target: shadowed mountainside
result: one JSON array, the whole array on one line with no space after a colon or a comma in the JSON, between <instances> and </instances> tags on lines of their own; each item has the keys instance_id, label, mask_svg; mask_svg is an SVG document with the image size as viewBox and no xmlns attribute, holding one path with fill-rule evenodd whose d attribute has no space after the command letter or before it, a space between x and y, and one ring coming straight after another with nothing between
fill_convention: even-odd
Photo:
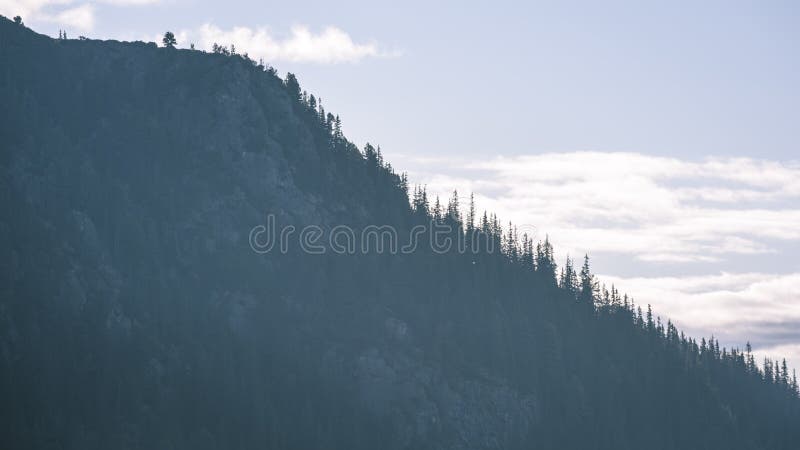
<instances>
[{"instance_id":1,"label":"shadowed mountainside","mask_svg":"<svg viewBox=\"0 0 800 450\"><path fill-rule=\"evenodd\" d=\"M0 448L226 448L679 449L795 449L800 441L800 404L792 377L776 364L758 368L748 351L720 349L713 340L697 343L616 293L597 292L588 269L579 274L569 265L558 278L550 246L502 230L492 217L461 216L455 197L448 207L429 204L424 191L415 189L411 205L406 178L396 174L372 145L361 151L340 134L336 119L302 91L292 75L281 81L272 70L239 55L159 48L152 44L86 40L55 40L0 18L0 319ZM280 225L318 225L327 232L340 223L359 231L372 224L390 224L406 236L414 226L434 222L453 226L452 239L491 243L500 251L438 252L423 246L413 253L309 254L292 245L287 252L256 253L250 246L249 233L269 215Z\"/></svg>"}]
</instances>

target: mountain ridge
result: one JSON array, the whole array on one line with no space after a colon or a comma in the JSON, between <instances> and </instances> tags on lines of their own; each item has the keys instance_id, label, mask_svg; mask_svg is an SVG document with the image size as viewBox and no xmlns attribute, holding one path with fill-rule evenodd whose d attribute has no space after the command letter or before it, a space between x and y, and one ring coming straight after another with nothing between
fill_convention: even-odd
<instances>
[{"instance_id":1,"label":"mountain ridge","mask_svg":"<svg viewBox=\"0 0 800 450\"><path fill-rule=\"evenodd\" d=\"M584 289L574 267L558 278L549 243L517 243L489 217L472 225L454 209L432 206L421 189L409 196L406 177L395 174L372 145L361 151L335 130L335 118L312 106L292 75L281 81L272 70L240 56L158 48L151 44L85 40L53 40L0 18L0 91L5 99L1 125L3 292L0 313L3 377L2 440L7 448L195 447L204 448L527 448L795 448L798 399L740 351L734 357L703 340L699 345L649 314L642 316L618 295L605 302ZM415 226L447 221L463 234L471 227L506 251L473 256L424 249L410 254L309 255L295 247L282 254L258 254L249 246L248 233L271 213L281 225L334 227L343 223L358 231L371 224L391 224L404 234Z\"/></svg>"}]
</instances>

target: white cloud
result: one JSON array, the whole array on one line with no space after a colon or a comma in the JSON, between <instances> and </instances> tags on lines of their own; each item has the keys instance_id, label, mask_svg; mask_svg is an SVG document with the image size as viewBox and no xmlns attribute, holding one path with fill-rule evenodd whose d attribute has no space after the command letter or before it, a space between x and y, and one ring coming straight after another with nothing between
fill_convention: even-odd
<instances>
[{"instance_id":1,"label":"white cloud","mask_svg":"<svg viewBox=\"0 0 800 450\"><path fill-rule=\"evenodd\" d=\"M0 0L0 13L9 17L19 15L27 22L48 22L76 28L81 31L90 31L94 25L94 8L92 4L86 3L72 7L73 0Z\"/></svg>"},{"instance_id":2,"label":"white cloud","mask_svg":"<svg viewBox=\"0 0 800 450\"><path fill-rule=\"evenodd\" d=\"M228 47L234 45L239 53L247 53L255 59L263 58L268 63L283 61L302 63L319 63L323 64L354 63L370 57L398 57L400 52L383 49L375 41L355 42L348 33L334 26L328 26L316 33L306 26L298 25L292 27L288 36L279 36L274 34L266 27L251 28L242 26L224 30L208 22L196 29L178 31L176 35L180 46L187 47L193 42L199 49L211 50L214 43ZM9 17L21 15L26 22L47 22L75 28L81 31L91 31L95 23L95 4L101 3L116 6L133 6L157 4L162 0L90 0L75 6L75 0L0 0L0 13ZM160 42L160 36L155 40Z\"/></svg>"},{"instance_id":3,"label":"white cloud","mask_svg":"<svg viewBox=\"0 0 800 450\"><path fill-rule=\"evenodd\" d=\"M121 6L130 6L149 5L158 3L162 0L99 0L98 2L112 5Z\"/></svg>"},{"instance_id":4,"label":"white cloud","mask_svg":"<svg viewBox=\"0 0 800 450\"><path fill-rule=\"evenodd\" d=\"M353 63L368 57L381 57L396 56L397 52L388 52L381 49L376 42L357 43L343 30L330 26L315 34L308 27L299 25L291 28L290 35L284 38L275 37L268 28L235 27L226 31L211 24L204 24L196 30L183 30L178 34L186 39L178 44L185 47L193 40L197 48L210 50L214 43L226 46L234 45L239 53L247 53L255 59L261 58L270 63L280 61L307 63Z\"/></svg>"},{"instance_id":5,"label":"white cloud","mask_svg":"<svg viewBox=\"0 0 800 450\"><path fill-rule=\"evenodd\" d=\"M574 152L498 158L465 162L453 159L398 158L401 166L408 167L411 179L428 185L429 191L444 197L456 187L462 194L474 191L480 207L496 212L502 219L534 226L542 233L549 233L562 253L609 252L629 254L642 261L718 261L727 255L762 254L774 252L775 241L800 241L800 167L793 164L742 158L711 158L697 162L631 153Z\"/></svg>"},{"instance_id":6,"label":"white cloud","mask_svg":"<svg viewBox=\"0 0 800 450\"><path fill-rule=\"evenodd\" d=\"M25 20L37 18L37 15L47 7L54 5L67 5L73 2L71 0L0 0L0 13L7 17L11 17L19 15Z\"/></svg>"},{"instance_id":7,"label":"white cloud","mask_svg":"<svg viewBox=\"0 0 800 450\"><path fill-rule=\"evenodd\" d=\"M34 22L39 21L59 24L68 27L74 27L81 31L89 31L93 29L95 21L94 3L103 3L118 6L130 6L154 4L161 0L100 0L86 2L74 7L75 0L0 0L0 13L8 17L19 15L27 22Z\"/></svg>"},{"instance_id":8,"label":"white cloud","mask_svg":"<svg viewBox=\"0 0 800 450\"><path fill-rule=\"evenodd\" d=\"M84 4L73 8L66 9L55 14L41 17L41 20L53 22L76 28L82 31L90 31L94 26L94 6L89 4Z\"/></svg>"}]
</instances>

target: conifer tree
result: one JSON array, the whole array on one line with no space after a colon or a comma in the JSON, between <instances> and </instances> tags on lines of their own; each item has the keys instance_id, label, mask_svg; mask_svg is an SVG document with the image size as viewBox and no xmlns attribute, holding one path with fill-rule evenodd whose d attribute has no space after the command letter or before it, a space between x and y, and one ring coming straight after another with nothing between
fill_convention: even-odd
<instances>
[{"instance_id":1,"label":"conifer tree","mask_svg":"<svg viewBox=\"0 0 800 450\"><path fill-rule=\"evenodd\" d=\"M584 258L584 262L580 274L580 295L579 300L583 303L590 305L593 305L597 290L597 284L590 270L588 253Z\"/></svg>"},{"instance_id":2,"label":"conifer tree","mask_svg":"<svg viewBox=\"0 0 800 450\"><path fill-rule=\"evenodd\" d=\"M494 252L494 247L492 247L491 237L491 233L489 219L486 210L484 210L480 225L479 242L479 250L488 253L486 254Z\"/></svg>"},{"instance_id":3,"label":"conifer tree","mask_svg":"<svg viewBox=\"0 0 800 450\"><path fill-rule=\"evenodd\" d=\"M515 229L512 223L510 221L508 225L508 230L503 239L503 248L504 252L509 259L512 263L517 262L518 256L518 252L515 233Z\"/></svg>"},{"instance_id":4,"label":"conifer tree","mask_svg":"<svg viewBox=\"0 0 800 450\"><path fill-rule=\"evenodd\" d=\"M335 118L333 114L331 113L327 113L325 123L325 128L329 136L333 137L334 131L334 126ZM378 154L379 154L377 150L376 151L376 158ZM380 164L376 164L379 165L380 167Z\"/></svg>"},{"instance_id":5,"label":"conifer tree","mask_svg":"<svg viewBox=\"0 0 800 450\"><path fill-rule=\"evenodd\" d=\"M476 217L475 216L476 212L475 210L474 193L470 193L470 199L467 219L466 224L466 228L467 232L471 234L474 230Z\"/></svg>"},{"instance_id":6,"label":"conifer tree","mask_svg":"<svg viewBox=\"0 0 800 450\"><path fill-rule=\"evenodd\" d=\"M285 80L285 85L291 99L297 102L301 102L301 89L298 81L295 75L291 72L287 72Z\"/></svg>"},{"instance_id":7,"label":"conifer tree","mask_svg":"<svg viewBox=\"0 0 800 450\"><path fill-rule=\"evenodd\" d=\"M433 211L433 219L436 223L441 224L443 221L443 216L442 209L439 197L437 194L435 201Z\"/></svg>"},{"instance_id":8,"label":"conifer tree","mask_svg":"<svg viewBox=\"0 0 800 450\"><path fill-rule=\"evenodd\" d=\"M574 269L573 263L571 258L567 256L562 276L561 281L560 287L568 292L573 296L577 295L579 286L576 273Z\"/></svg>"},{"instance_id":9,"label":"conifer tree","mask_svg":"<svg viewBox=\"0 0 800 450\"><path fill-rule=\"evenodd\" d=\"M752 348L749 340L746 344L746 366L749 373L753 374L757 373L758 369L755 360L754 356L752 353Z\"/></svg>"},{"instance_id":10,"label":"conifer tree","mask_svg":"<svg viewBox=\"0 0 800 450\"><path fill-rule=\"evenodd\" d=\"M324 124L324 123L326 119L326 115L325 110L322 103L322 97L318 98L318 107L319 105L318 112L318 118L319 122Z\"/></svg>"},{"instance_id":11,"label":"conifer tree","mask_svg":"<svg viewBox=\"0 0 800 450\"><path fill-rule=\"evenodd\" d=\"M534 257L533 253L532 240L528 237L527 233L523 233L522 249L521 262L523 267L528 270L533 270L534 266Z\"/></svg>"},{"instance_id":12,"label":"conifer tree","mask_svg":"<svg viewBox=\"0 0 800 450\"><path fill-rule=\"evenodd\" d=\"M605 283L603 283L600 290L601 293L600 298L600 306L603 308L608 308L612 303L611 297L609 292L606 287Z\"/></svg>"},{"instance_id":13,"label":"conifer tree","mask_svg":"<svg viewBox=\"0 0 800 450\"><path fill-rule=\"evenodd\" d=\"M789 376L787 363L785 358L782 359L781 368L781 373L780 378L781 384L785 386L789 386Z\"/></svg>"},{"instance_id":14,"label":"conifer tree","mask_svg":"<svg viewBox=\"0 0 800 450\"><path fill-rule=\"evenodd\" d=\"M343 137L341 126L341 120L338 114L337 114L334 119L333 133L334 141L338 143L340 141L344 138Z\"/></svg>"},{"instance_id":15,"label":"conifer tree","mask_svg":"<svg viewBox=\"0 0 800 450\"><path fill-rule=\"evenodd\" d=\"M385 167L385 165L380 146L379 144L376 148L376 155L377 163L379 167Z\"/></svg>"},{"instance_id":16,"label":"conifer tree","mask_svg":"<svg viewBox=\"0 0 800 450\"><path fill-rule=\"evenodd\" d=\"M424 187L420 187L417 185L414 190L413 200L412 204L415 215L421 220L427 220L430 213L429 205L427 197L426 188Z\"/></svg>"},{"instance_id":17,"label":"conifer tree","mask_svg":"<svg viewBox=\"0 0 800 450\"><path fill-rule=\"evenodd\" d=\"M164 47L169 48L174 48L178 44L174 35L171 31L167 31L164 35L162 41Z\"/></svg>"},{"instance_id":18,"label":"conifer tree","mask_svg":"<svg viewBox=\"0 0 800 450\"><path fill-rule=\"evenodd\" d=\"M448 202L446 216L448 224L456 228L460 227L461 221L459 206L458 194L456 190L454 190Z\"/></svg>"},{"instance_id":19,"label":"conifer tree","mask_svg":"<svg viewBox=\"0 0 800 450\"><path fill-rule=\"evenodd\" d=\"M544 242L540 243L541 245L537 244L536 265L537 274L538 273L542 274L550 283L557 283L556 274L557 269L553 255L553 249L548 236L546 235Z\"/></svg>"},{"instance_id":20,"label":"conifer tree","mask_svg":"<svg viewBox=\"0 0 800 450\"><path fill-rule=\"evenodd\" d=\"M765 357L763 364L763 375L766 382L771 384L774 380L773 376L772 361Z\"/></svg>"},{"instance_id":21,"label":"conifer tree","mask_svg":"<svg viewBox=\"0 0 800 450\"><path fill-rule=\"evenodd\" d=\"M400 182L399 186L400 188L407 197L408 195L408 176L406 172L403 172L400 176Z\"/></svg>"},{"instance_id":22,"label":"conifer tree","mask_svg":"<svg viewBox=\"0 0 800 450\"><path fill-rule=\"evenodd\" d=\"M502 228L499 223L499 221L496 214L492 213L490 221L491 225L491 237L493 244L493 249L497 249L498 252L502 253L503 249L502 236Z\"/></svg>"}]
</instances>

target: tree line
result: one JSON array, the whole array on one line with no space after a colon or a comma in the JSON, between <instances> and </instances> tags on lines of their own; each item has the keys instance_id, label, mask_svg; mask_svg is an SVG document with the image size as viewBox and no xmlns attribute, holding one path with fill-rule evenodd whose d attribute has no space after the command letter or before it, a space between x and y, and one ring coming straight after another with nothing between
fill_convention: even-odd
<instances>
[{"instance_id":1,"label":"tree line","mask_svg":"<svg viewBox=\"0 0 800 450\"><path fill-rule=\"evenodd\" d=\"M683 355L691 364L714 366L715 370L724 369L746 374L750 379L777 389L794 398L800 397L800 391L795 369L790 372L785 358L779 361L765 357L759 366L748 341L745 349L720 347L719 342L713 336L697 340L684 334L668 318L665 324L660 316L655 317L650 304L646 305L646 312L627 294L621 294L614 284L608 289L606 285L600 283L591 271L589 255L585 255L580 270L576 270L574 261L568 255L562 267L557 264L549 237L537 242L525 232L521 235L511 221L505 228L496 214L485 211L478 217L474 194L470 194L466 214L462 213L458 193L455 189L445 205L437 195L431 201L426 186L415 185L410 193L407 173L396 174L391 165L383 159L380 148L367 143L361 151L344 137L339 116L325 110L320 99L302 90L294 74L288 72L283 82L291 98L305 111L315 118L317 125L328 138L328 146L332 151L353 151L371 168L376 179L386 181L408 199L408 212L414 224L433 223L450 226L457 244L451 248L466 250L479 264L482 256L488 259L500 258L504 265L529 272L542 282L556 287L581 307L588 308L597 316L622 317L635 329Z\"/></svg>"}]
</instances>

